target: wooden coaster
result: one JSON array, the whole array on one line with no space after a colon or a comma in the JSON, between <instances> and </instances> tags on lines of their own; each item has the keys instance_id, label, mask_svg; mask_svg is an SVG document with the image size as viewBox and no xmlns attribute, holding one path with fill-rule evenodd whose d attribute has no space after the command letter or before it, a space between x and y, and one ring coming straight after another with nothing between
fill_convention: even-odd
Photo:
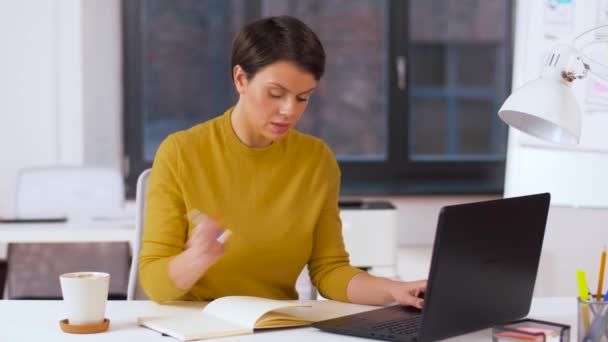
<instances>
[{"instance_id":1,"label":"wooden coaster","mask_svg":"<svg viewBox=\"0 0 608 342\"><path fill-rule=\"evenodd\" d=\"M78 334L86 334L99 333L108 330L110 323L109 319L105 318L103 322L98 324L80 325L70 325L67 319L60 320L60 326L61 330L67 333Z\"/></svg>"}]
</instances>

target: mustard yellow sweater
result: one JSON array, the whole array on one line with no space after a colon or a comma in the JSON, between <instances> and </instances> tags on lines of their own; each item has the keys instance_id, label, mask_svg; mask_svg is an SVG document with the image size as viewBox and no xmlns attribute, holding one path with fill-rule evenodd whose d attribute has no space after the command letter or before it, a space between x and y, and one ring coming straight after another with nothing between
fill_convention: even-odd
<instances>
[{"instance_id":1,"label":"mustard yellow sweater","mask_svg":"<svg viewBox=\"0 0 608 342\"><path fill-rule=\"evenodd\" d=\"M231 108L222 116L169 136L160 146L154 160L147 197L145 225L140 256L140 283L150 298L159 302L169 300L210 300L227 295L248 295L279 299L296 299L295 282L303 267L307 264L314 284L324 297L347 302L346 288L352 277L361 271L349 265L349 257L344 247L338 205L340 173L337 163L330 149L320 139L292 130L282 139L264 148L251 148L241 143L231 127ZM225 246L225 254L188 290L177 289L168 275L168 264L172 258L182 252L193 228L184 215L194 208L221 221L232 233Z\"/></svg>"}]
</instances>

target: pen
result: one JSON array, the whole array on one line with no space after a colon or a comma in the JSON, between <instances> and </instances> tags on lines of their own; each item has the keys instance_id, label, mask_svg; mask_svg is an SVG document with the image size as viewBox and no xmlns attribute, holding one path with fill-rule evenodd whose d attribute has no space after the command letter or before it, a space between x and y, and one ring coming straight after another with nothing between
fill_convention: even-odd
<instances>
[{"instance_id":1,"label":"pen","mask_svg":"<svg viewBox=\"0 0 608 342\"><path fill-rule=\"evenodd\" d=\"M598 301L602 301L603 283L605 266L606 258L606 248L604 245L603 253L602 251L601 258L600 267L598 283L598 288L596 294L596 300Z\"/></svg>"},{"instance_id":2,"label":"pen","mask_svg":"<svg viewBox=\"0 0 608 342\"><path fill-rule=\"evenodd\" d=\"M229 238L232 233L231 230L227 229L216 239L219 243L220 243L224 244L228 238Z\"/></svg>"},{"instance_id":3,"label":"pen","mask_svg":"<svg viewBox=\"0 0 608 342\"><path fill-rule=\"evenodd\" d=\"M577 270L577 279L579 290L579 297L581 301L589 301L589 293L586 278L585 272L581 270ZM584 303L580 303L581 307L585 332L589 332L590 326L588 305Z\"/></svg>"},{"instance_id":4,"label":"pen","mask_svg":"<svg viewBox=\"0 0 608 342\"><path fill-rule=\"evenodd\" d=\"M207 216L196 209L193 209L188 212L186 216L189 221L193 222L194 225L197 225L207 218ZM226 229L216 240L220 243L224 244L228 238L229 238L232 233L231 229Z\"/></svg>"}]
</instances>

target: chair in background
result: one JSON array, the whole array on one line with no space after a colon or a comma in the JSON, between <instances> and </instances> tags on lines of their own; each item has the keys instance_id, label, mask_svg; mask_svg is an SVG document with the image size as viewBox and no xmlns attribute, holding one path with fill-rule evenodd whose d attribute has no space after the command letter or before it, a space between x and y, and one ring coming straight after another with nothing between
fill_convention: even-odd
<instances>
[{"instance_id":1,"label":"chair in background","mask_svg":"<svg viewBox=\"0 0 608 342\"><path fill-rule=\"evenodd\" d=\"M112 299L126 298L126 294L130 257L129 243L93 243L9 243L7 254L6 299L58 299L62 298L59 280L59 274L77 271L97 271L110 273L111 277L109 296ZM98 167L54 167L30 168L20 171L17 179L15 215L20 218L43 217L66 217L70 220L90 219L94 216L106 216L110 213L116 213L124 210L124 186L122 176L118 170Z\"/></svg>"},{"instance_id":2,"label":"chair in background","mask_svg":"<svg viewBox=\"0 0 608 342\"><path fill-rule=\"evenodd\" d=\"M152 169L148 169L143 171L138 178L136 188L136 207L135 222L136 234L133 247L133 254L129 276L127 296L127 300L132 300L139 299L149 299L139 284L139 256L141 245L141 241L144 227L146 198L148 187L149 176Z\"/></svg>"},{"instance_id":3,"label":"chair in background","mask_svg":"<svg viewBox=\"0 0 608 342\"><path fill-rule=\"evenodd\" d=\"M148 298L139 283L139 255L141 246L141 242L145 221L146 197L148 189L149 176L152 169L147 169L141 173L138 178L136 190L136 213L135 217L136 227L136 236L133 248L133 255L131 265L127 295L127 300L143 300ZM309 278L308 273L306 266L300 275L296 283L296 288L300 299L316 299L317 292Z\"/></svg>"},{"instance_id":4,"label":"chair in background","mask_svg":"<svg viewBox=\"0 0 608 342\"><path fill-rule=\"evenodd\" d=\"M308 268L306 265L303 270L300 274L296 282L296 290L299 296L299 299L309 299L313 300L317 299L317 290L314 286L310 278Z\"/></svg>"}]
</instances>

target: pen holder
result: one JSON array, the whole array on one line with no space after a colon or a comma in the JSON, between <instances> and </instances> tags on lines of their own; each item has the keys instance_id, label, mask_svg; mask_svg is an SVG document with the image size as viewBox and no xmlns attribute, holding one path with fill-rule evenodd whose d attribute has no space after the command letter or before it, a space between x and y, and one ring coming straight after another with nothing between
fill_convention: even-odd
<instances>
[{"instance_id":1,"label":"pen holder","mask_svg":"<svg viewBox=\"0 0 608 342\"><path fill-rule=\"evenodd\" d=\"M578 341L589 342L608 342L608 302L602 300L596 301L595 296L591 296L592 300L582 300L578 296L577 301L578 311L577 315L578 321Z\"/></svg>"}]
</instances>

